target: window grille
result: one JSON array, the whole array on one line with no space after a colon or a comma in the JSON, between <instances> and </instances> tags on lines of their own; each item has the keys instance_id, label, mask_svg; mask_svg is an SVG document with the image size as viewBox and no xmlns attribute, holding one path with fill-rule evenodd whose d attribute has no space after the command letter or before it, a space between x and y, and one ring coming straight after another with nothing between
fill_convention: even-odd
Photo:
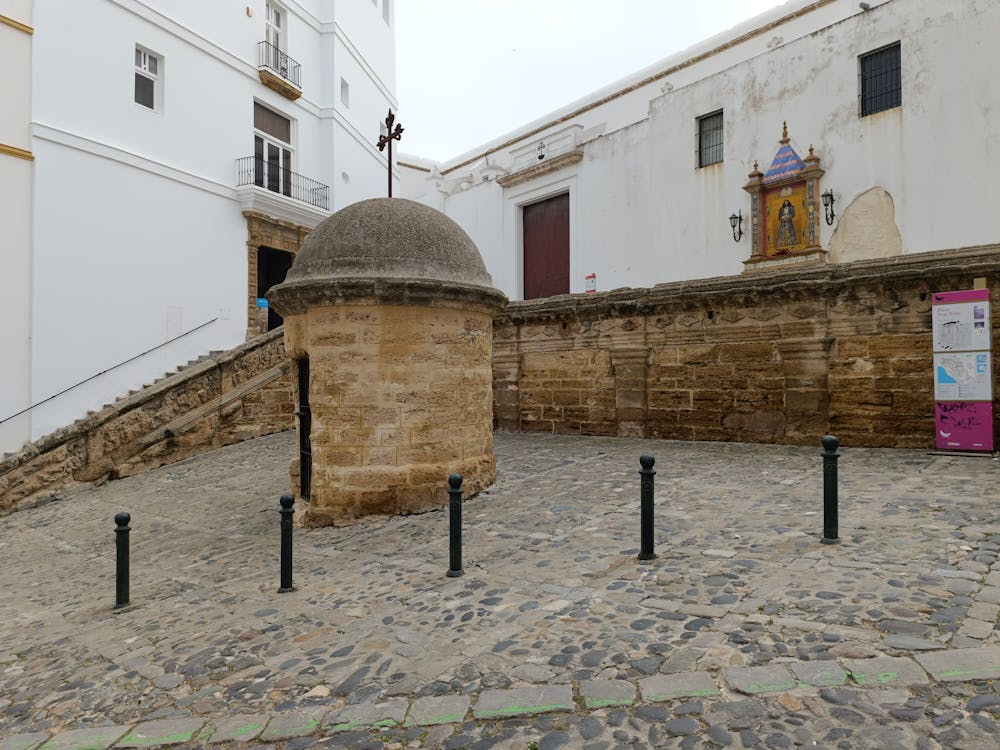
<instances>
[{"instance_id":1,"label":"window grille","mask_svg":"<svg viewBox=\"0 0 1000 750\"><path fill-rule=\"evenodd\" d=\"M896 107L901 106L901 68L900 45L899 42L863 55L859 59L859 79L860 115L865 116Z\"/></svg>"},{"instance_id":2,"label":"window grille","mask_svg":"<svg viewBox=\"0 0 1000 750\"><path fill-rule=\"evenodd\" d=\"M721 110L698 118L698 166L703 167L723 161L723 112Z\"/></svg>"}]
</instances>

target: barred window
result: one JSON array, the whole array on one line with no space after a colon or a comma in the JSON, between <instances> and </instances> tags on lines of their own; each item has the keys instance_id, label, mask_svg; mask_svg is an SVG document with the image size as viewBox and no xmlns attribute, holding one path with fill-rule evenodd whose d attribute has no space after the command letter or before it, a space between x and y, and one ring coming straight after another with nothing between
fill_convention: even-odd
<instances>
[{"instance_id":1,"label":"barred window","mask_svg":"<svg viewBox=\"0 0 1000 750\"><path fill-rule=\"evenodd\" d=\"M860 116L865 116L896 107L901 106L901 69L900 42L896 43L860 56L859 61L859 80Z\"/></svg>"},{"instance_id":2,"label":"barred window","mask_svg":"<svg viewBox=\"0 0 1000 750\"><path fill-rule=\"evenodd\" d=\"M697 119L698 127L698 166L702 167L721 162L723 158L723 111L719 111L702 116Z\"/></svg>"}]
</instances>

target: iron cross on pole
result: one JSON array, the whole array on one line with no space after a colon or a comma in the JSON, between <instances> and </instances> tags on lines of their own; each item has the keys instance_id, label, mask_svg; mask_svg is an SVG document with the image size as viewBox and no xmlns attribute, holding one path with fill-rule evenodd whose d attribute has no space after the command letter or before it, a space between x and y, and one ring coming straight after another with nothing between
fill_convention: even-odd
<instances>
[{"instance_id":1,"label":"iron cross on pole","mask_svg":"<svg viewBox=\"0 0 1000 750\"><path fill-rule=\"evenodd\" d=\"M392 140L401 140L403 129L401 125L397 123L395 125L395 130L393 130L393 125L395 121L395 116L390 108L384 122L385 124L385 133L380 136L377 144L380 152L388 145L388 197L392 198Z\"/></svg>"}]
</instances>

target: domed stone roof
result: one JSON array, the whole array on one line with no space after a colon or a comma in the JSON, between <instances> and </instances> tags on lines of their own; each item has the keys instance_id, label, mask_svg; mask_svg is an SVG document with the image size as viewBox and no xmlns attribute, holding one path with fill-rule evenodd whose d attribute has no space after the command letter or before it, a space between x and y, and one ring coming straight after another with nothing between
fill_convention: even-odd
<instances>
[{"instance_id":1,"label":"domed stone roof","mask_svg":"<svg viewBox=\"0 0 1000 750\"><path fill-rule=\"evenodd\" d=\"M307 237L283 283L270 290L268 296L275 308L283 314L299 311L310 304L333 302L335 297L377 297L394 301L401 296L416 302L420 296L472 297L479 296L494 307L507 300L493 285L478 249L461 227L442 213L420 203L400 198L381 198L361 201L342 209L321 222Z\"/></svg>"}]
</instances>

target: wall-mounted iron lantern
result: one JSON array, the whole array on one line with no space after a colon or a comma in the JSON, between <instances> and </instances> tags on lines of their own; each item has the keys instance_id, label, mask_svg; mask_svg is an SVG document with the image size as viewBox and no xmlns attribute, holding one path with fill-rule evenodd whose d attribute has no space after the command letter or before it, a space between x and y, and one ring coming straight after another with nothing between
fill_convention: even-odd
<instances>
[{"instance_id":1,"label":"wall-mounted iron lantern","mask_svg":"<svg viewBox=\"0 0 1000 750\"><path fill-rule=\"evenodd\" d=\"M735 242L739 242L743 235L742 224L742 212L740 209L739 212L733 214L729 217L729 221L733 234L733 238Z\"/></svg>"},{"instance_id":2,"label":"wall-mounted iron lantern","mask_svg":"<svg viewBox=\"0 0 1000 750\"><path fill-rule=\"evenodd\" d=\"M830 189L821 194L822 201L825 211L825 220L828 225L832 225L835 216L834 207L835 200L832 190Z\"/></svg>"}]
</instances>

